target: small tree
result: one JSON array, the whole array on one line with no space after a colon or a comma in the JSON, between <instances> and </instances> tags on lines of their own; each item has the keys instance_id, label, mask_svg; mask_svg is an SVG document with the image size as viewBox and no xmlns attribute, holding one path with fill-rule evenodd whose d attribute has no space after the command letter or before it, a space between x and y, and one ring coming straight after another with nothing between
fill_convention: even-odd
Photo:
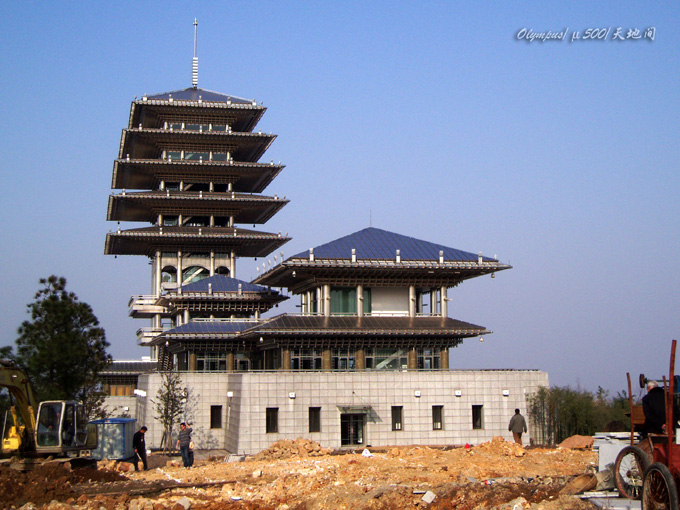
<instances>
[{"instance_id":1,"label":"small tree","mask_svg":"<svg viewBox=\"0 0 680 510\"><path fill-rule=\"evenodd\" d=\"M163 426L163 436L161 442L161 446L164 452L174 451L174 446L172 443L172 427L179 419L185 411L184 409L186 401L187 388L183 387L181 377L177 372L166 372L161 375L161 385L158 390L156 399L151 399L156 414L155 418L159 420Z\"/></svg>"},{"instance_id":2,"label":"small tree","mask_svg":"<svg viewBox=\"0 0 680 510\"><path fill-rule=\"evenodd\" d=\"M34 302L27 305L32 320L24 321L18 330L16 361L30 375L37 397L42 400L64 400L82 397L82 389L88 385L98 381L98 374L110 363L112 358L106 351L109 345L105 338L105 334L89 305L79 301L75 294L66 290L66 279L52 275L39 281L44 287L36 293Z\"/></svg>"},{"instance_id":3,"label":"small tree","mask_svg":"<svg viewBox=\"0 0 680 510\"><path fill-rule=\"evenodd\" d=\"M106 397L106 393L102 390L102 386L99 382L93 381L87 383L82 387L77 396L77 398L83 405L86 420L88 422L95 419L105 419L110 417L111 413L105 408L104 404Z\"/></svg>"}]
</instances>

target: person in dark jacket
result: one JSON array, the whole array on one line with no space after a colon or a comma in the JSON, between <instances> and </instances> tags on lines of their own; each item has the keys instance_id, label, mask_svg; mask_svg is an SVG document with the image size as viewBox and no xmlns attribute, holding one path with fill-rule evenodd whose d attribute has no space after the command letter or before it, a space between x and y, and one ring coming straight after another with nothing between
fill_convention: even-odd
<instances>
[{"instance_id":1,"label":"person in dark jacket","mask_svg":"<svg viewBox=\"0 0 680 510\"><path fill-rule=\"evenodd\" d=\"M134 464L135 468L135 471L139 471L138 463L141 461L143 465L145 471L148 470L146 451L145 440L145 434L147 430L148 430L146 426L142 426L138 432L133 435L133 446L135 454L135 460Z\"/></svg>"},{"instance_id":2,"label":"person in dark jacket","mask_svg":"<svg viewBox=\"0 0 680 510\"><path fill-rule=\"evenodd\" d=\"M508 430L513 433L513 437L516 443L522 445L522 441L521 437L523 432L527 432L527 427L526 422L524 418L520 413L520 409L515 409L515 414L511 419L509 423Z\"/></svg>"},{"instance_id":3,"label":"person in dark jacket","mask_svg":"<svg viewBox=\"0 0 680 510\"><path fill-rule=\"evenodd\" d=\"M647 386L648 394L642 398L642 404L645 420L641 434L644 438L649 434L665 434L666 415L665 390L657 385L657 381L648 381ZM674 419L677 419L680 413L678 412L677 405L673 404Z\"/></svg>"}]
</instances>

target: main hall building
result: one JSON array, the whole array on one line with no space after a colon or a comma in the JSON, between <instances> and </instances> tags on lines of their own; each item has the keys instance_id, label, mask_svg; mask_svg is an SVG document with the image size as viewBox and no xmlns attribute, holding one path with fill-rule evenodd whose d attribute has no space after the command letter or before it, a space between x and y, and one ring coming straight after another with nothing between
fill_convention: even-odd
<instances>
[{"instance_id":1,"label":"main hall building","mask_svg":"<svg viewBox=\"0 0 680 510\"><path fill-rule=\"evenodd\" d=\"M139 345L149 348L149 362L115 362L105 376L109 407L123 409L148 427L147 444L158 447L163 432L152 407L165 371L181 373L197 448L222 448L234 453L254 453L283 438L307 437L334 448L408 444L446 445L483 442L496 435L511 438L506 426L515 408L527 409L527 395L548 384L547 373L533 370L449 370L451 351L464 340L491 333L484 327L449 317L448 294L465 280L510 269L498 260L375 228L366 228L285 259L279 250L289 237L250 228L264 224L288 202L284 197L262 195L284 166L260 161L276 136L255 130L266 109L256 102L201 89L195 84L191 88L134 99L114 165L112 187L119 191L109 197L108 221L143 223L141 227L113 231L106 236L105 254L147 256L151 265L151 292L130 298L130 316L151 321L138 332ZM237 259L272 256L276 262L251 282L237 279ZM290 296L299 298L300 313L262 316Z\"/></svg>"}]
</instances>

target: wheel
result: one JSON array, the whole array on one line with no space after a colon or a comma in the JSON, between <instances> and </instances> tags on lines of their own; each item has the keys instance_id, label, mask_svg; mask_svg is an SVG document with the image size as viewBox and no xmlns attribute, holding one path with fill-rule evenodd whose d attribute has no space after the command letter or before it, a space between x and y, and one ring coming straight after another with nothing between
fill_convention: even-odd
<instances>
[{"instance_id":1,"label":"wheel","mask_svg":"<svg viewBox=\"0 0 680 510\"><path fill-rule=\"evenodd\" d=\"M638 447L634 446L626 446L621 450L617 456L615 464L615 483L621 497L634 500L640 499L642 495L642 489L644 476L646 471L649 466L649 459L645 452Z\"/></svg>"},{"instance_id":2,"label":"wheel","mask_svg":"<svg viewBox=\"0 0 680 510\"><path fill-rule=\"evenodd\" d=\"M649 467L646 472L643 484L642 499L642 510L678 510L678 495L675 482L668 468L663 464L656 462Z\"/></svg>"}]
</instances>

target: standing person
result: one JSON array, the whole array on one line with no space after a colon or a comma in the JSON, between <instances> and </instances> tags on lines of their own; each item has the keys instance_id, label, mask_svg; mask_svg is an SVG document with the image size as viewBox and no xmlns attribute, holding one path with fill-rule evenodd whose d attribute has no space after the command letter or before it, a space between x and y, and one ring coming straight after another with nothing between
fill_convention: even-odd
<instances>
[{"instance_id":1,"label":"standing person","mask_svg":"<svg viewBox=\"0 0 680 510\"><path fill-rule=\"evenodd\" d=\"M188 427L186 423L182 422L180 425L180 431L178 435L177 444L177 448L179 448L181 453L184 467L187 468L191 467L193 463L193 459L192 454L194 453L190 451L191 440L191 436L192 428Z\"/></svg>"},{"instance_id":2,"label":"standing person","mask_svg":"<svg viewBox=\"0 0 680 510\"><path fill-rule=\"evenodd\" d=\"M515 415L511 419L509 423L508 430L513 433L513 437L516 443L522 445L521 437L523 432L527 432L527 427L525 419L520 413L520 409L515 409Z\"/></svg>"},{"instance_id":3,"label":"standing person","mask_svg":"<svg viewBox=\"0 0 680 510\"><path fill-rule=\"evenodd\" d=\"M143 463L144 471L148 470L146 451L145 440L145 434L147 430L148 430L146 426L142 426L138 432L133 435L133 446L135 454L135 471L139 471L138 463L141 461Z\"/></svg>"},{"instance_id":4,"label":"standing person","mask_svg":"<svg viewBox=\"0 0 680 510\"><path fill-rule=\"evenodd\" d=\"M645 420L641 436L645 437L649 434L663 434L666 422L665 397L665 393L663 388L659 387L657 381L648 381L647 386L647 394L642 399L642 404Z\"/></svg>"}]
</instances>

